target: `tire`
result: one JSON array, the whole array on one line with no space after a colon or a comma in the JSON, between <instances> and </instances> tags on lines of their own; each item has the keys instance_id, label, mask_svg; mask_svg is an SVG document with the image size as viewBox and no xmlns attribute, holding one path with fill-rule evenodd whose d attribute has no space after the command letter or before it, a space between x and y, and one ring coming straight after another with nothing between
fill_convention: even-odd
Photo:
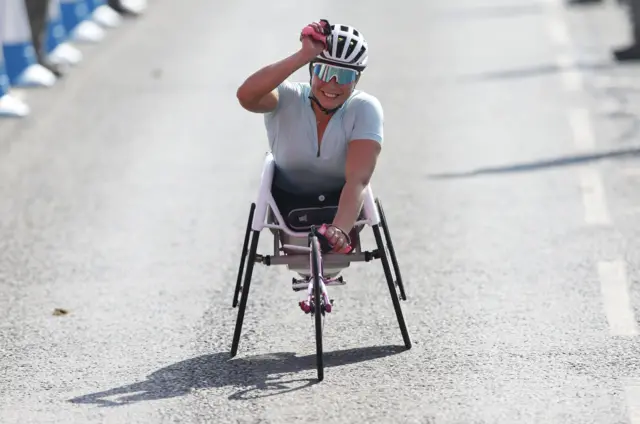
<instances>
[{"instance_id":1,"label":"tire","mask_svg":"<svg viewBox=\"0 0 640 424\"><path fill-rule=\"evenodd\" d=\"M391 261L396 278L396 282L400 291L400 295L401 299L406 301L407 299L405 292L404 285L401 274L396 255L385 214L381 203L379 199L376 199L376 203L381 220L381 225L388 248Z\"/></svg>"},{"instance_id":2,"label":"tire","mask_svg":"<svg viewBox=\"0 0 640 424\"><path fill-rule=\"evenodd\" d=\"M324 377L322 327L322 317L323 313L322 306L322 294L320 291L320 269L319 265L320 261L320 254L318 246L318 240L315 236L311 237L312 259L312 270L314 298L315 331L316 339L316 354L317 376L319 381L322 381Z\"/></svg>"},{"instance_id":3,"label":"tire","mask_svg":"<svg viewBox=\"0 0 640 424\"><path fill-rule=\"evenodd\" d=\"M251 227L256 204L252 202L250 209L249 216L248 218L243 246L241 254L241 258L238 270L237 279L232 305L233 309L237 306L238 302L238 297L242 287L241 282L244 269L245 261L247 255L247 251L249 243L249 239L251 231Z\"/></svg>"},{"instance_id":4,"label":"tire","mask_svg":"<svg viewBox=\"0 0 640 424\"><path fill-rule=\"evenodd\" d=\"M372 227L382 263L384 272L388 285L394 308L405 346L407 350L411 348L412 344L406 325L398 296L390 268L389 263L383 243L379 225L375 225Z\"/></svg>"},{"instance_id":5,"label":"tire","mask_svg":"<svg viewBox=\"0 0 640 424\"><path fill-rule=\"evenodd\" d=\"M231 351L231 357L234 357L237 353L240 338L242 329L244 316L249 293L250 286L256 255L260 232L261 231L252 231L253 237L252 235L251 245L248 256L248 260L247 269L242 290L242 295L240 301L234 333Z\"/></svg>"}]
</instances>

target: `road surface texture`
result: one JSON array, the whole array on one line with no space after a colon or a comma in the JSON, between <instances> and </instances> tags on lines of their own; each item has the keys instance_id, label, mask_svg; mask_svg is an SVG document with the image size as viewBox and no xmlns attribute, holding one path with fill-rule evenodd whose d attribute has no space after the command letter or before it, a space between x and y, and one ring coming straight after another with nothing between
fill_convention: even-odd
<instances>
[{"instance_id":1,"label":"road surface texture","mask_svg":"<svg viewBox=\"0 0 640 424\"><path fill-rule=\"evenodd\" d=\"M485 0L270 2L255 1L155 0L143 18L111 31L101 46L81 46L86 60L55 88L27 92L34 114L24 121L0 121L0 421L4 423L418 423L427 424L552 423L640 424L640 360L636 317L640 311L640 172L638 131L639 94L640 68L610 63L610 46L626 42L625 19L617 5L568 10L560 3ZM326 380L316 385L314 324L296 305L303 295L290 290L292 274L283 268L256 266L238 357L228 360L237 310L230 307L249 205L255 200L266 143L262 117L241 110L234 95L238 86L251 72L296 50L301 26L321 18L354 24L367 36L372 58L360 86L380 98L385 110L385 146L372 186L384 203L409 297L402 304L414 347L405 352L380 263L355 264L344 273L348 285L330 290L337 306L325 324ZM268 254L272 236L265 231L259 249ZM366 229L365 244L373 246L371 231ZM293 79L307 80L306 68Z\"/></svg>"}]
</instances>

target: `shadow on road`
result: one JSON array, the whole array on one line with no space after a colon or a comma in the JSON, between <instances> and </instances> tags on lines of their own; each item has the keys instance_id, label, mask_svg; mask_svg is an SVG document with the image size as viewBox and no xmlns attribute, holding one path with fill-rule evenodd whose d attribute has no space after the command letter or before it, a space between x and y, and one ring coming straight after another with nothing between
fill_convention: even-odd
<instances>
[{"instance_id":1,"label":"shadow on road","mask_svg":"<svg viewBox=\"0 0 640 424\"><path fill-rule=\"evenodd\" d=\"M525 68L497 71L478 74L461 75L458 79L462 82L474 82L509 79L517 79L562 73L566 71L558 64L546 64L543 65ZM605 61L604 62L584 63L577 62L573 68L579 70L599 70L615 68L615 64Z\"/></svg>"},{"instance_id":2,"label":"shadow on road","mask_svg":"<svg viewBox=\"0 0 640 424\"><path fill-rule=\"evenodd\" d=\"M104 407L125 405L137 402L164 399L182 396L194 390L207 388L236 387L241 389L229 397L230 400L245 400L278 395L312 386L317 382L315 378L305 379L281 380L282 376L308 370L315 370L315 354L297 357L294 352L284 352L243 358L229 359L228 351L197 357L168 366L153 373L144 381L70 399L69 402L80 404L96 404ZM325 368L351 364L384 357L399 353L405 350L404 346L375 346L329 352L324 352ZM258 392L251 396L246 396L252 392Z\"/></svg>"},{"instance_id":3,"label":"shadow on road","mask_svg":"<svg viewBox=\"0 0 640 424\"><path fill-rule=\"evenodd\" d=\"M437 9L432 13L439 18L460 20L465 19L508 18L535 15L541 15L545 13L545 6L544 2L536 1L531 2L511 5L481 5L470 7L448 7L444 9Z\"/></svg>"},{"instance_id":4,"label":"shadow on road","mask_svg":"<svg viewBox=\"0 0 640 424\"><path fill-rule=\"evenodd\" d=\"M492 167L480 168L469 171L454 173L449 173L429 174L427 178L434 179L447 179L471 177L486 174L491 174L512 173L541 170L563 166L574 165L605 159L609 159L627 157L640 157L640 147L631 148L608 152L563 157L526 163L497 167Z\"/></svg>"}]
</instances>

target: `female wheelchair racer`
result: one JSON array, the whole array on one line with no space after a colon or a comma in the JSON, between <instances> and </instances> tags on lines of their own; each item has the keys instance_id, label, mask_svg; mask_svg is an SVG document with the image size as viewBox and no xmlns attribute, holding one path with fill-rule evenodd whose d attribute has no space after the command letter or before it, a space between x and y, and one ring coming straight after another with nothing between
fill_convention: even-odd
<instances>
[{"instance_id":1,"label":"female wheelchair racer","mask_svg":"<svg viewBox=\"0 0 640 424\"><path fill-rule=\"evenodd\" d=\"M241 105L249 111L263 114L271 150L265 158L257 201L251 204L234 294L233 307L239 306L231 350L231 357L237 354L254 264L286 265L303 279L292 281L293 291L307 290L307 298L299 303L300 309L314 318L316 338L316 362L319 381L323 379L324 371L322 332L324 315L332 312L333 300L329 298L327 286L346 284L339 273L352 263L380 259L406 349L411 349L411 341L395 287L400 290L400 298L406 300L402 278L381 203L373 195L369 182L374 171L383 140L383 114L381 105L375 97L356 89L361 74L366 68L368 57L367 42L355 28L343 25L331 25L325 20L305 26L301 35L302 49L286 58L263 68L249 77L238 89L237 96ZM265 228L270 228L274 236L274 256L257 254L259 233ZM373 229L376 247L373 251L363 251L359 233L366 223ZM308 63L311 76L311 83L293 83L286 79ZM307 252L309 259L295 252ZM385 250L381 230L387 242Z\"/></svg>"},{"instance_id":2,"label":"female wheelchair racer","mask_svg":"<svg viewBox=\"0 0 640 424\"><path fill-rule=\"evenodd\" d=\"M338 201L336 215L330 218L331 224L320 227L319 233L327 239L321 241L325 249L345 254L351 250L352 229L361 211L364 191L372 176L383 140L383 111L379 101L374 96L355 89L368 60L368 45L360 32L351 26L341 25L332 26L325 20L307 25L301 32L302 49L288 57L261 69L249 77L237 90L237 97L242 107L249 111L263 114L270 147L273 153L276 167L273 189L274 199L284 208L283 217L298 206L307 207L326 204L318 198L329 200L336 197ZM288 77L308 63L311 71L311 83L297 83L286 81Z\"/></svg>"}]
</instances>

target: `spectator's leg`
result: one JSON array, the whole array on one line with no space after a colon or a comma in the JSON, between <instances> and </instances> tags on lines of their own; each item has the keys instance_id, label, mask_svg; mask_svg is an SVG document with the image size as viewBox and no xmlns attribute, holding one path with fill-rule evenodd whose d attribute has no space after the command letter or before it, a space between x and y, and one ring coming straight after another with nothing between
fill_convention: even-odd
<instances>
[{"instance_id":1,"label":"spectator's leg","mask_svg":"<svg viewBox=\"0 0 640 424\"><path fill-rule=\"evenodd\" d=\"M632 26L633 42L629 47L622 49L615 50L614 53L616 60L621 61L640 60L640 0L629 0L629 9L631 25Z\"/></svg>"},{"instance_id":2,"label":"spectator's leg","mask_svg":"<svg viewBox=\"0 0 640 424\"><path fill-rule=\"evenodd\" d=\"M138 14L137 13L127 8L122 4L121 0L108 0L107 2L108 6L120 14L126 16L135 16Z\"/></svg>"},{"instance_id":3,"label":"spectator's leg","mask_svg":"<svg viewBox=\"0 0 640 424\"><path fill-rule=\"evenodd\" d=\"M51 71L58 77L62 76L61 68L48 60L45 43L48 17L49 0L24 0L28 15L32 37L32 41L38 63Z\"/></svg>"}]
</instances>

